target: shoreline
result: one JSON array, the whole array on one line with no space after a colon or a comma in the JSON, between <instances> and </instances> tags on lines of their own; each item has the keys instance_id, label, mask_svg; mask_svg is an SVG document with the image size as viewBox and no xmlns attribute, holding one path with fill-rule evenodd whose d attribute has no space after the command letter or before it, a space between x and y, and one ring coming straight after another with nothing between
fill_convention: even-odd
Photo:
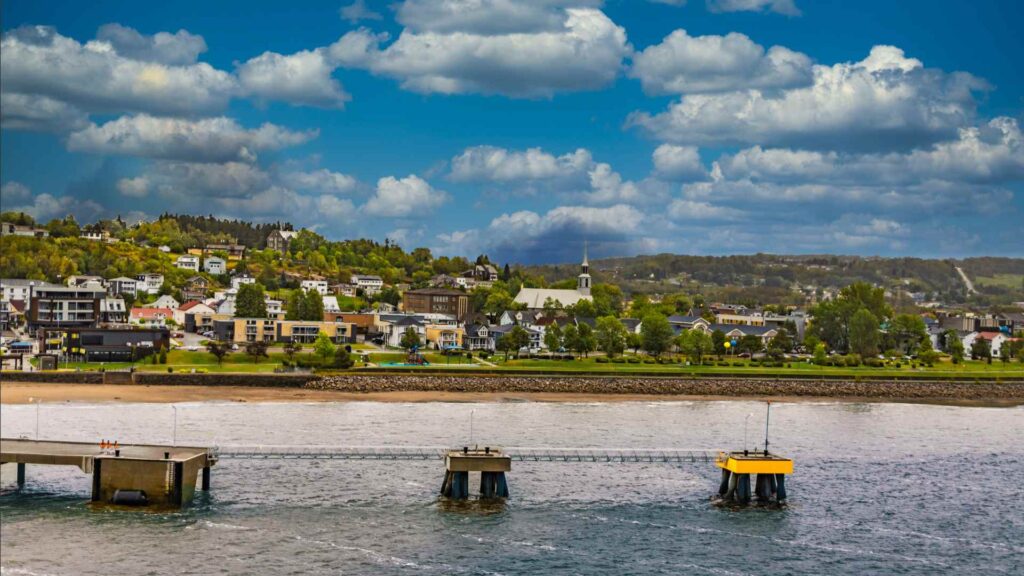
<instances>
[{"instance_id":1,"label":"shoreline","mask_svg":"<svg viewBox=\"0 0 1024 576\"><path fill-rule=\"evenodd\" d=\"M415 390L359 391L328 389L224 386L101 384L76 384L13 382L0 385L0 404L12 405L27 404L34 398L46 404L63 403L165 403L198 402L274 403L285 402L383 402L406 403L447 402L549 402L553 403L606 402L758 401L788 402L905 403L973 407L1014 407L1024 405L1024 398L956 398L940 396L878 396L785 394L780 390L780 394L651 394L596 392L547 392Z\"/></svg>"}]
</instances>

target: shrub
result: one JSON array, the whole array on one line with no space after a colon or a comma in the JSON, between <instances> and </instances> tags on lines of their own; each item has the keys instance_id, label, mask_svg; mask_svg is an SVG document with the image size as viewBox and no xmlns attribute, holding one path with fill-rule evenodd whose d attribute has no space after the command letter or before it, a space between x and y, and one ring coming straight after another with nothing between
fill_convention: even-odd
<instances>
[{"instance_id":1,"label":"shrub","mask_svg":"<svg viewBox=\"0 0 1024 576\"><path fill-rule=\"evenodd\" d=\"M628 363L633 364L638 364L641 362L640 358L634 357L636 356L632 356L627 359Z\"/></svg>"},{"instance_id":2,"label":"shrub","mask_svg":"<svg viewBox=\"0 0 1024 576\"><path fill-rule=\"evenodd\" d=\"M644 360L643 358L643 363L648 364L654 364L658 362L653 358L645 358Z\"/></svg>"},{"instance_id":3,"label":"shrub","mask_svg":"<svg viewBox=\"0 0 1024 576\"><path fill-rule=\"evenodd\" d=\"M627 361L623 358L621 357L617 357L612 359L612 363L621 364L623 364Z\"/></svg>"},{"instance_id":4,"label":"shrub","mask_svg":"<svg viewBox=\"0 0 1024 576\"><path fill-rule=\"evenodd\" d=\"M597 357L596 359L595 357L595 362L604 364L609 362L609 359L606 357Z\"/></svg>"},{"instance_id":5,"label":"shrub","mask_svg":"<svg viewBox=\"0 0 1024 576\"><path fill-rule=\"evenodd\" d=\"M173 367L168 367L167 370L168 373L173 373Z\"/></svg>"},{"instance_id":6,"label":"shrub","mask_svg":"<svg viewBox=\"0 0 1024 576\"><path fill-rule=\"evenodd\" d=\"M722 367L728 367L729 365L729 363L724 361L719 361L721 362L717 362L717 366Z\"/></svg>"}]
</instances>

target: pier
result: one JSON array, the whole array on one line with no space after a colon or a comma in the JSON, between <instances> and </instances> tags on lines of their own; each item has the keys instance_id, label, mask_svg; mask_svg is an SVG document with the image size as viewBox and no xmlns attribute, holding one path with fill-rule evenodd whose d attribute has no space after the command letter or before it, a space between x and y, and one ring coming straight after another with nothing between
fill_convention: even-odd
<instances>
[{"instance_id":1,"label":"pier","mask_svg":"<svg viewBox=\"0 0 1024 576\"><path fill-rule=\"evenodd\" d=\"M16 466L18 487L25 487L27 466L50 465L76 466L84 473L93 475L91 501L108 504L141 505L158 508L185 508L192 502L198 479L201 473L201 490L210 490L210 470L217 460L212 450L200 447L145 445L120 445L116 443L45 441L21 439L0 439L0 466Z\"/></svg>"},{"instance_id":2,"label":"pier","mask_svg":"<svg viewBox=\"0 0 1024 576\"><path fill-rule=\"evenodd\" d=\"M733 451L666 449L552 448L469 446L455 449L440 447L265 446L190 447L151 445L102 445L95 443L1 439L0 444L0 462L5 466L17 466L18 488L25 486L27 465L71 465L93 475L92 498L94 502L173 508L186 507L193 501L198 476L201 490L210 490L210 468L222 459L261 460L332 460L433 461L443 463L444 475L440 492L443 497L458 500L470 497L470 474L479 474L479 496L486 499L510 497L507 473L511 472L513 462L588 463L659 463L683 465L715 465L723 471L718 493L721 502L745 505L754 499L766 503L785 503L787 496L784 476L793 472L793 460L765 451Z\"/></svg>"}]
</instances>

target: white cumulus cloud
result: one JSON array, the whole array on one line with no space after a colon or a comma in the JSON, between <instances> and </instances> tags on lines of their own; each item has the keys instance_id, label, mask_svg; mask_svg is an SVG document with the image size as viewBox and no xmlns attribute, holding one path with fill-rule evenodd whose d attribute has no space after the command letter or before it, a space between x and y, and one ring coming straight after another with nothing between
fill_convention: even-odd
<instances>
[{"instance_id":1,"label":"white cumulus cloud","mask_svg":"<svg viewBox=\"0 0 1024 576\"><path fill-rule=\"evenodd\" d=\"M766 51L744 34L734 32L726 35L691 36L683 29L672 31L660 44L653 45L634 56L630 75L640 80L645 92L653 94L676 94L729 91L752 88L767 90L809 85L812 81L812 62L808 56L781 46L774 46Z\"/></svg>"},{"instance_id":2,"label":"white cumulus cloud","mask_svg":"<svg viewBox=\"0 0 1024 576\"><path fill-rule=\"evenodd\" d=\"M135 198L139 198L147 196L149 192L149 182L147 178L140 176L141 177L119 179L116 185L117 189L122 195Z\"/></svg>"},{"instance_id":3,"label":"white cumulus cloud","mask_svg":"<svg viewBox=\"0 0 1024 576\"><path fill-rule=\"evenodd\" d=\"M796 5L794 0L707 0L707 5L710 11L715 12L768 11L791 16L798 16L802 13Z\"/></svg>"},{"instance_id":4,"label":"white cumulus cloud","mask_svg":"<svg viewBox=\"0 0 1024 576\"><path fill-rule=\"evenodd\" d=\"M362 208L366 213L373 216L402 218L419 217L425 216L449 200L449 195L445 192L432 187L429 183L415 175L410 175L400 179L391 176L379 178L375 192Z\"/></svg>"},{"instance_id":5,"label":"white cumulus cloud","mask_svg":"<svg viewBox=\"0 0 1024 576\"><path fill-rule=\"evenodd\" d=\"M194 121L182 119L136 115L122 117L99 126L92 125L69 136L67 145L70 150L103 154L117 154L153 158L198 162L254 161L258 151L279 149L304 143L316 137L317 131L295 132L267 122L255 129L245 129L232 119L224 117L208 118Z\"/></svg>"},{"instance_id":6,"label":"white cumulus cloud","mask_svg":"<svg viewBox=\"0 0 1024 576\"><path fill-rule=\"evenodd\" d=\"M272 52L266 52L242 64L237 71L242 88L246 93L260 99L283 101L296 105L305 105L329 108L341 108L352 98L342 87L339 81L331 77L336 65L331 61L324 48L312 50L304 50L287 56Z\"/></svg>"}]
</instances>

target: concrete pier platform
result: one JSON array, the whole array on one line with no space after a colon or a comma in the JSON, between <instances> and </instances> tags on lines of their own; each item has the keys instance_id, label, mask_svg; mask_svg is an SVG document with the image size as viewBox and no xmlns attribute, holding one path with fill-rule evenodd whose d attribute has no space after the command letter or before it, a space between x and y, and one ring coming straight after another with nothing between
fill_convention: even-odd
<instances>
[{"instance_id":1,"label":"concrete pier platform","mask_svg":"<svg viewBox=\"0 0 1024 576\"><path fill-rule=\"evenodd\" d=\"M216 457L210 449L202 447L147 445L121 445L106 447L96 443L45 441L21 439L0 439L0 464L17 464L19 489L25 484L27 465L60 465L75 466L93 476L92 501L104 503L127 503L162 508L180 508L188 506L193 499L198 477L202 471L202 489L209 489L209 468L216 464Z\"/></svg>"},{"instance_id":2,"label":"concrete pier platform","mask_svg":"<svg viewBox=\"0 0 1024 576\"><path fill-rule=\"evenodd\" d=\"M505 473L511 471L511 457L503 453L499 448L470 449L466 447L460 450L449 450L445 456L445 478L440 492L443 496L455 499L464 499L469 497L469 472L480 472L480 497L485 498L507 498L509 494Z\"/></svg>"}]
</instances>

